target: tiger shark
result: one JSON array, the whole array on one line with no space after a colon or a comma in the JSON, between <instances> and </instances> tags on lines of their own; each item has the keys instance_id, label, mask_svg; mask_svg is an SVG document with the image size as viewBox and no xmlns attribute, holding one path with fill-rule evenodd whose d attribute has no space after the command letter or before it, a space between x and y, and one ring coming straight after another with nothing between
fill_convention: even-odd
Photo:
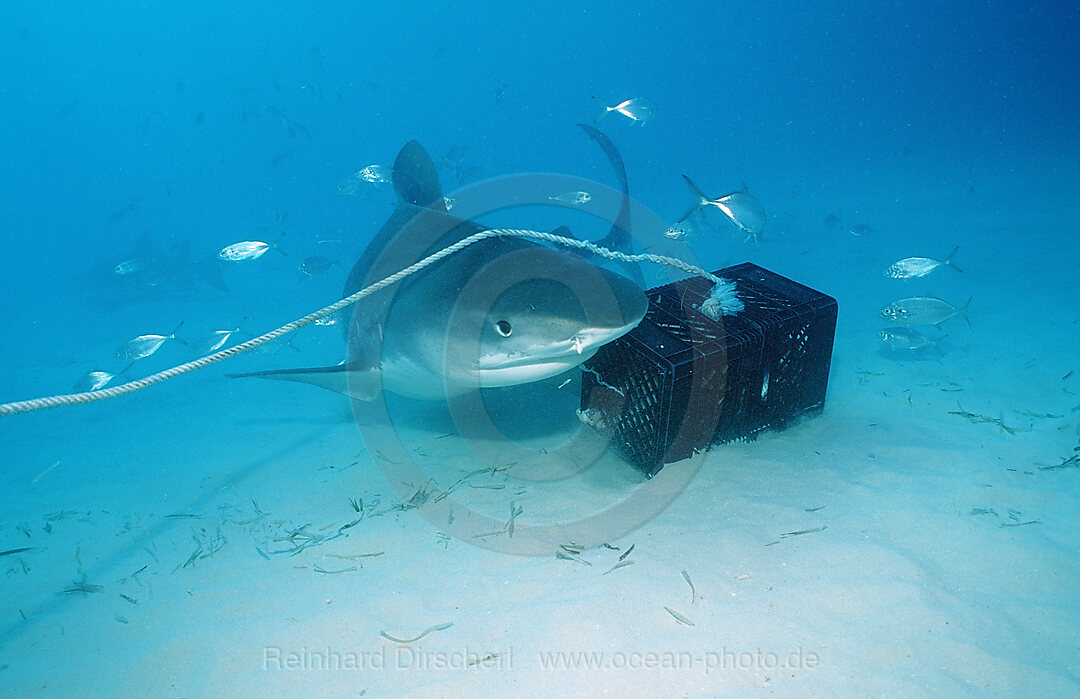
<instances>
[{"instance_id":1,"label":"tiger shark","mask_svg":"<svg viewBox=\"0 0 1080 699\"><path fill-rule=\"evenodd\" d=\"M599 348L632 330L644 318L648 300L639 285L618 273L593 265L580 255L518 238L494 237L474 243L394 285L385 288L355 303L345 330L346 360L336 366L262 371L239 375L315 384L361 401L373 401L382 389L416 400L446 400L478 389L512 386L546 379L572 369L593 356ZM343 298L487 227L449 213L432 159L418 142L412 140L402 148L393 165L391 180L399 201L396 209L353 266L344 287ZM620 230L619 242L629 244L629 235Z\"/></svg>"}]
</instances>

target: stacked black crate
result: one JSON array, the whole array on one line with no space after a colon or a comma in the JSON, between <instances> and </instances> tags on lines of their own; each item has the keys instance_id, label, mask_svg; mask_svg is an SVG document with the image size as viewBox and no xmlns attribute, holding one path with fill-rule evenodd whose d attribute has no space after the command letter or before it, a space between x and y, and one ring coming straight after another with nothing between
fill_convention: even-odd
<instances>
[{"instance_id":1,"label":"stacked black crate","mask_svg":"<svg viewBox=\"0 0 1080 699\"><path fill-rule=\"evenodd\" d=\"M601 349L585 366L581 402L582 418L610 434L613 442L628 460L650 477L666 464L683 459L713 444L751 438L764 429L779 429L808 414L820 412L824 405L837 312L835 299L752 264L746 263L717 271L716 275L735 283L744 310L716 321L699 312L712 287L708 279L692 278L649 290L650 309L641 324L627 335Z\"/></svg>"}]
</instances>

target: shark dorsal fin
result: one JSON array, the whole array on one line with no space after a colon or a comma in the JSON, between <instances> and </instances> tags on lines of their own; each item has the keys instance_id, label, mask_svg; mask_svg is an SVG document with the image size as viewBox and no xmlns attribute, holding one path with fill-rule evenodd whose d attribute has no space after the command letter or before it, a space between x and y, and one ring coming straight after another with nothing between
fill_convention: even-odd
<instances>
[{"instance_id":1,"label":"shark dorsal fin","mask_svg":"<svg viewBox=\"0 0 1080 699\"><path fill-rule=\"evenodd\" d=\"M430 208L440 211L446 211L444 200L435 166L429 155L416 140L407 143L398 154L393 167L392 180L396 192L401 201L420 207Z\"/></svg>"}]
</instances>

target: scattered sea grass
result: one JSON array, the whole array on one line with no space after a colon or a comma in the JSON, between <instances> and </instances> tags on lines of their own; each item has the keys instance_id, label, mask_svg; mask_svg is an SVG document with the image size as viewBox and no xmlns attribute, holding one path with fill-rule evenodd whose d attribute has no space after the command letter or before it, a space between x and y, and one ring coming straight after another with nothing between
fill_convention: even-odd
<instances>
[{"instance_id":1,"label":"scattered sea grass","mask_svg":"<svg viewBox=\"0 0 1080 699\"><path fill-rule=\"evenodd\" d=\"M414 643L422 639L428 635L434 632L445 630L453 626L453 623L449 622L429 627L415 637L410 639L401 639L391 635L384 631L380 631L380 635L388 640L402 645Z\"/></svg>"}]
</instances>

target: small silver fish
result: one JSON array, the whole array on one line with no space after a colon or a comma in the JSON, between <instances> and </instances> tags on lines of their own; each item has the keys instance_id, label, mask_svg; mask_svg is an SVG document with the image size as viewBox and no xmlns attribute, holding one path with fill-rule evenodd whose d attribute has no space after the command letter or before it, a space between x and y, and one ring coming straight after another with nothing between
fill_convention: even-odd
<instances>
[{"instance_id":1,"label":"small silver fish","mask_svg":"<svg viewBox=\"0 0 1080 699\"><path fill-rule=\"evenodd\" d=\"M891 327L880 330L880 339L891 348L914 351L926 347L931 346L937 349L937 343L944 339L944 336L931 340L914 328L908 327Z\"/></svg>"},{"instance_id":2,"label":"small silver fish","mask_svg":"<svg viewBox=\"0 0 1080 699\"><path fill-rule=\"evenodd\" d=\"M948 266L961 273L964 271L951 262L958 249L956 246L944 261L923 257L910 257L899 260L888 267L883 273L886 277L898 279L918 278L925 276L939 267Z\"/></svg>"},{"instance_id":3,"label":"small silver fish","mask_svg":"<svg viewBox=\"0 0 1080 699\"><path fill-rule=\"evenodd\" d=\"M444 196L444 205L447 212L451 211L457 203L456 198L448 196Z\"/></svg>"},{"instance_id":4,"label":"small silver fish","mask_svg":"<svg viewBox=\"0 0 1080 699\"><path fill-rule=\"evenodd\" d=\"M625 100L613 106L609 106L594 96L593 99L600 103L604 111L595 121L600 121L603 117L612 112L620 114L633 121L642 125L652 119L655 115L655 109L647 102L640 98L633 98Z\"/></svg>"},{"instance_id":5,"label":"small silver fish","mask_svg":"<svg viewBox=\"0 0 1080 699\"><path fill-rule=\"evenodd\" d=\"M357 178L369 183L376 184L381 184L390 182L390 175L391 171L388 166L379 164L371 164L354 173Z\"/></svg>"},{"instance_id":6,"label":"small silver fish","mask_svg":"<svg viewBox=\"0 0 1080 699\"><path fill-rule=\"evenodd\" d=\"M276 241L273 243L266 243L262 241L242 241L227 246L220 251L218 257L224 260L235 262L239 262L257 259L266 253L269 249L273 248L284 254L285 254L278 246ZM283 233L278 240L285 235Z\"/></svg>"},{"instance_id":7,"label":"small silver fish","mask_svg":"<svg viewBox=\"0 0 1080 699\"><path fill-rule=\"evenodd\" d=\"M352 307L345 307L345 308L315 320L314 324L318 326L329 326L341 323L347 320L352 309Z\"/></svg>"},{"instance_id":8,"label":"small silver fish","mask_svg":"<svg viewBox=\"0 0 1080 699\"><path fill-rule=\"evenodd\" d=\"M895 301L881 310L881 315L884 319L909 325L939 325L954 316L961 315L970 324L967 314L971 299L960 309L937 297L911 297Z\"/></svg>"},{"instance_id":9,"label":"small silver fish","mask_svg":"<svg viewBox=\"0 0 1080 699\"><path fill-rule=\"evenodd\" d=\"M171 339L186 344L176 338L175 334L183 324L182 321L170 335L163 335L153 334L141 335L127 342L116 351L114 356L122 360L133 361L150 356L159 350L164 342Z\"/></svg>"},{"instance_id":10,"label":"small silver fish","mask_svg":"<svg viewBox=\"0 0 1080 699\"><path fill-rule=\"evenodd\" d=\"M322 274L328 271L335 266L340 266L338 261L319 255L313 255L306 258L300 263L299 268L305 275L312 276Z\"/></svg>"},{"instance_id":11,"label":"small silver fish","mask_svg":"<svg viewBox=\"0 0 1080 699\"><path fill-rule=\"evenodd\" d=\"M663 234L671 240L685 241L697 237L698 232L698 227L693 224L688 220L684 220L672 224Z\"/></svg>"},{"instance_id":12,"label":"small silver fish","mask_svg":"<svg viewBox=\"0 0 1080 699\"><path fill-rule=\"evenodd\" d=\"M293 342L293 336L290 334L268 342L253 349L252 351L261 354L274 354L286 347L298 352L302 351Z\"/></svg>"},{"instance_id":13,"label":"small silver fish","mask_svg":"<svg viewBox=\"0 0 1080 699\"><path fill-rule=\"evenodd\" d=\"M139 272L146 268L146 262L142 260L125 260L116 265L114 269L115 274L120 275L127 275Z\"/></svg>"},{"instance_id":14,"label":"small silver fish","mask_svg":"<svg viewBox=\"0 0 1080 699\"><path fill-rule=\"evenodd\" d=\"M229 330L216 330L209 333L196 343L194 347L196 353L200 355L209 354L216 351L226 344L233 334L240 332L240 327L247 318L244 318L236 328Z\"/></svg>"},{"instance_id":15,"label":"small silver fish","mask_svg":"<svg viewBox=\"0 0 1080 699\"><path fill-rule=\"evenodd\" d=\"M110 372L95 370L87 373L75 382L72 390L76 393L81 393L99 390L108 384L116 375Z\"/></svg>"},{"instance_id":16,"label":"small silver fish","mask_svg":"<svg viewBox=\"0 0 1080 699\"><path fill-rule=\"evenodd\" d=\"M338 194L346 196L355 196L359 194L364 183L363 180L359 179L354 173L341 182L336 189Z\"/></svg>"},{"instance_id":17,"label":"small silver fish","mask_svg":"<svg viewBox=\"0 0 1080 699\"><path fill-rule=\"evenodd\" d=\"M556 201L567 204L577 206L583 205L591 201L591 196L588 192L582 191L573 191L555 195L547 194L549 200Z\"/></svg>"},{"instance_id":18,"label":"small silver fish","mask_svg":"<svg viewBox=\"0 0 1080 699\"><path fill-rule=\"evenodd\" d=\"M710 206L718 209L742 232L746 234L746 240L753 239L756 243L766 224L766 212L763 205L745 189L714 198L707 197L688 176L682 176L698 199L698 203L691 208L679 221L686 221L690 216L699 210Z\"/></svg>"},{"instance_id":19,"label":"small silver fish","mask_svg":"<svg viewBox=\"0 0 1080 699\"><path fill-rule=\"evenodd\" d=\"M260 241L242 241L230 245L222 249L219 253L219 257L224 260L231 261L244 261L257 259L270 249L270 244Z\"/></svg>"},{"instance_id":20,"label":"small silver fish","mask_svg":"<svg viewBox=\"0 0 1080 699\"><path fill-rule=\"evenodd\" d=\"M379 185L389 182L391 170L388 166L379 164L371 164L351 174L337 186L337 193L348 196L356 196L369 185ZM370 190L366 191L370 195Z\"/></svg>"},{"instance_id":21,"label":"small silver fish","mask_svg":"<svg viewBox=\"0 0 1080 699\"><path fill-rule=\"evenodd\" d=\"M449 149L443 157L443 162L444 166L450 169L454 169L461 165L468 155L468 148L465 146L456 146Z\"/></svg>"},{"instance_id":22,"label":"small silver fish","mask_svg":"<svg viewBox=\"0 0 1080 699\"><path fill-rule=\"evenodd\" d=\"M872 227L866 224L854 224L848 231L853 235L859 237L873 232Z\"/></svg>"}]
</instances>

